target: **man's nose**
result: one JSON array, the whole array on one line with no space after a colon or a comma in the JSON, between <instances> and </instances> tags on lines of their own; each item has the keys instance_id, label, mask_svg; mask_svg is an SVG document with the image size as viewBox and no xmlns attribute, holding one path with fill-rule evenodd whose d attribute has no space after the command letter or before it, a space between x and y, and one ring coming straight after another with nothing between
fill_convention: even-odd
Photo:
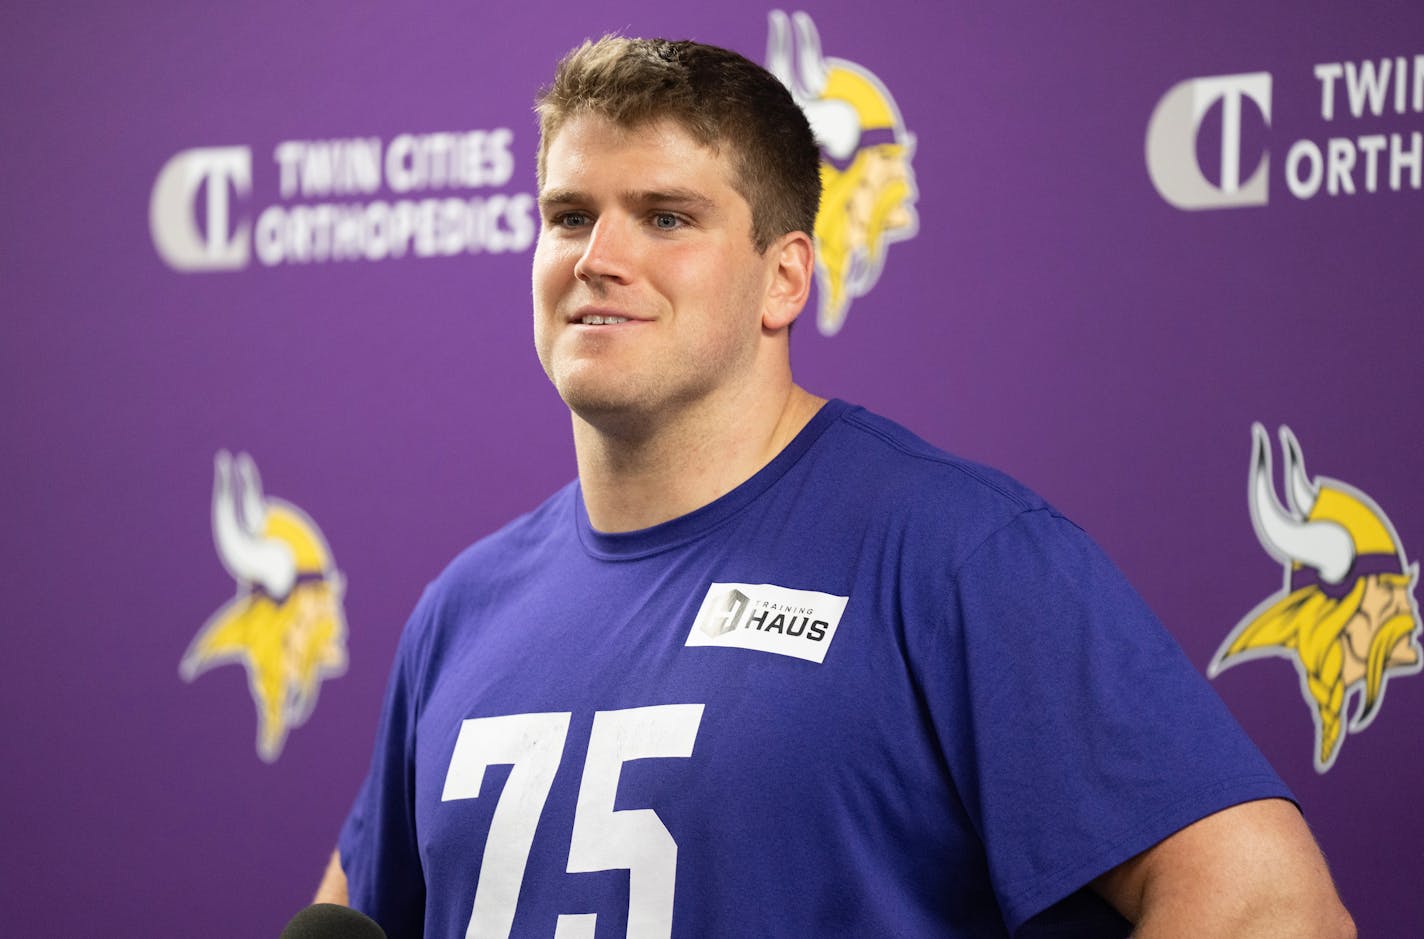
<instances>
[{"instance_id":1,"label":"man's nose","mask_svg":"<svg viewBox=\"0 0 1424 939\"><path fill-rule=\"evenodd\" d=\"M632 272L634 250L633 235L628 221L617 216L605 214L594 223L583 251L574 268L576 277L587 282L607 280L626 282Z\"/></svg>"}]
</instances>

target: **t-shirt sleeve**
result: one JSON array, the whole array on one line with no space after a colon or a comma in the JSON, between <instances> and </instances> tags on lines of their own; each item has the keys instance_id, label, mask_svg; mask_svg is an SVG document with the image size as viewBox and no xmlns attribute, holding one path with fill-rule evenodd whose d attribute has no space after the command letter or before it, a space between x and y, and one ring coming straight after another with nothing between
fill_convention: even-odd
<instances>
[{"instance_id":1,"label":"t-shirt sleeve","mask_svg":"<svg viewBox=\"0 0 1424 939\"><path fill-rule=\"evenodd\" d=\"M1237 803L1268 797L1291 798L1288 790L1181 649L1101 550L1077 527L1050 509L1026 511L978 545L955 573L948 619L954 707L938 709L943 738L969 741L948 755L966 807L980 828L995 891L1011 932L1102 874L1196 820Z\"/></svg>"},{"instance_id":2,"label":"t-shirt sleeve","mask_svg":"<svg viewBox=\"0 0 1424 939\"><path fill-rule=\"evenodd\" d=\"M339 840L339 851L349 887L350 905L376 920L390 938L422 936L424 925L425 885L415 828L414 751L415 708L413 679L417 674L414 650L418 610L401 637L382 706L370 768L343 827Z\"/></svg>"}]
</instances>

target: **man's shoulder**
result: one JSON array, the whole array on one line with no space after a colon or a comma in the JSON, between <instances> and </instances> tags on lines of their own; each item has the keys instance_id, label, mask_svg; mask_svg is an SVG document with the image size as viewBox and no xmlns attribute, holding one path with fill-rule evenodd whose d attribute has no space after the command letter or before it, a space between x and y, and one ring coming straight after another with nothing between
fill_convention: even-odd
<instances>
[{"instance_id":1,"label":"man's shoulder","mask_svg":"<svg viewBox=\"0 0 1424 939\"><path fill-rule=\"evenodd\" d=\"M895 553L897 577L943 585L945 576L953 579L975 553L1002 532L1024 531L1035 533L1069 523L1035 491L1005 473L934 445L897 422L858 407L835 402L840 408L778 491L778 517L793 520L787 524L828 552L860 557L872 544Z\"/></svg>"},{"instance_id":2,"label":"man's shoulder","mask_svg":"<svg viewBox=\"0 0 1424 939\"><path fill-rule=\"evenodd\" d=\"M517 517L462 550L433 579L428 582L404 628L402 642L407 655L426 663L439 654L453 634L450 627L478 620L477 613L505 600L510 584L530 584L530 577L550 576L550 552L557 549L557 540L569 537L573 526L566 523L576 494L575 482L560 488L536 508Z\"/></svg>"},{"instance_id":3,"label":"man's shoulder","mask_svg":"<svg viewBox=\"0 0 1424 939\"><path fill-rule=\"evenodd\" d=\"M517 568L534 563L537 556L547 556L551 541L572 536L573 531L572 516L578 483L570 482L556 491L537 507L516 517L495 531L480 538L457 554L432 582L431 589L442 593L512 576Z\"/></svg>"},{"instance_id":4,"label":"man's shoulder","mask_svg":"<svg viewBox=\"0 0 1424 939\"><path fill-rule=\"evenodd\" d=\"M849 407L839 418L836 433L827 436L825 455L849 485L859 486L876 512L896 508L932 519L948 516L951 521L974 517L990 524L1002 524L1025 512L1041 510L1057 513L1040 495L1005 472L934 445L897 422L860 407Z\"/></svg>"}]
</instances>

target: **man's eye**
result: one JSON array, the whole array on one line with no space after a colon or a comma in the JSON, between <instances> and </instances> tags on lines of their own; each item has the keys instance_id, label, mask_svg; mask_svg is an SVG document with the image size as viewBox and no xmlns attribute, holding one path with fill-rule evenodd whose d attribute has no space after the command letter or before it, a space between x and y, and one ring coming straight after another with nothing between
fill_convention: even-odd
<instances>
[{"instance_id":1,"label":"man's eye","mask_svg":"<svg viewBox=\"0 0 1424 939\"><path fill-rule=\"evenodd\" d=\"M673 213L657 213L653 215L653 223L656 228L663 230L673 230L681 226L681 219Z\"/></svg>"},{"instance_id":2,"label":"man's eye","mask_svg":"<svg viewBox=\"0 0 1424 939\"><path fill-rule=\"evenodd\" d=\"M577 212L564 212L555 216L553 220L555 226L565 228L576 228L584 226L588 221L587 213Z\"/></svg>"}]
</instances>

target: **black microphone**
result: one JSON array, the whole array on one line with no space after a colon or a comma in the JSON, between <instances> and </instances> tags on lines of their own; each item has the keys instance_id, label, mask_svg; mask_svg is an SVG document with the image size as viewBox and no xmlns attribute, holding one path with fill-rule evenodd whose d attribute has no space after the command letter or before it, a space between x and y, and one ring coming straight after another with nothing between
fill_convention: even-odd
<instances>
[{"instance_id":1,"label":"black microphone","mask_svg":"<svg viewBox=\"0 0 1424 939\"><path fill-rule=\"evenodd\" d=\"M285 925L278 939L387 939L385 931L374 920L358 911L339 904L317 903L301 910Z\"/></svg>"}]
</instances>

